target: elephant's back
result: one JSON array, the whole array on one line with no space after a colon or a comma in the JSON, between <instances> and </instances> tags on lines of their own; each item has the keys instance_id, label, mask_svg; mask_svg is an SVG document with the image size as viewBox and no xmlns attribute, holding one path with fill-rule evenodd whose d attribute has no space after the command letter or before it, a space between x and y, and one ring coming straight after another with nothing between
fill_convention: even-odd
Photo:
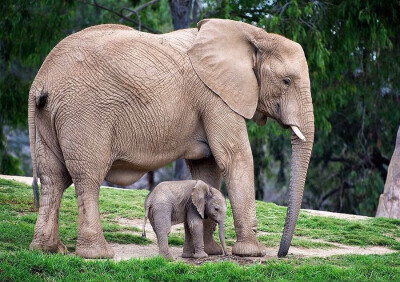
<instances>
[{"instance_id":1,"label":"elephant's back","mask_svg":"<svg viewBox=\"0 0 400 282\"><path fill-rule=\"evenodd\" d=\"M190 29L158 35L141 32L122 25L107 24L90 27L67 37L57 44L49 54L40 69L35 79L35 84L43 85L51 95L57 95L55 91L62 95L76 95L76 93L63 91L66 89L76 89L88 86L93 89L101 87L106 90L111 82L119 81L121 85L142 89L144 85L150 88L159 87L166 83L180 84L175 80L194 74L186 51L191 45L197 33L196 29Z\"/></svg>"},{"instance_id":2,"label":"elephant's back","mask_svg":"<svg viewBox=\"0 0 400 282\"><path fill-rule=\"evenodd\" d=\"M59 42L48 55L45 60L39 73L51 67L60 66L64 69L64 74L70 68L76 68L80 66L93 67L110 64L116 64L121 57L129 59L131 53L133 56L137 50L142 50L147 51L142 53L143 57L150 56L156 56L162 53L166 55L181 55L186 56L186 51L191 47L197 33L197 29L189 29L176 31L164 34L152 34L138 31L132 28L123 25L111 24L103 24L90 27L70 35Z\"/></svg>"}]
</instances>

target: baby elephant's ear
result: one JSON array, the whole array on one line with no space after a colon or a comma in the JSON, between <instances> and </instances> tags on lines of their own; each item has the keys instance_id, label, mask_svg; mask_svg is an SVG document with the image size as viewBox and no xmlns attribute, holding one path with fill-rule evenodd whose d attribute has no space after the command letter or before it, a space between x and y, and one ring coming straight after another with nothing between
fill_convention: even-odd
<instances>
[{"instance_id":1,"label":"baby elephant's ear","mask_svg":"<svg viewBox=\"0 0 400 282\"><path fill-rule=\"evenodd\" d=\"M205 203L206 198L207 196L210 192L209 186L205 183L203 181L199 180L200 181L197 181L195 186L192 191L192 201L202 219L204 219Z\"/></svg>"}]
</instances>

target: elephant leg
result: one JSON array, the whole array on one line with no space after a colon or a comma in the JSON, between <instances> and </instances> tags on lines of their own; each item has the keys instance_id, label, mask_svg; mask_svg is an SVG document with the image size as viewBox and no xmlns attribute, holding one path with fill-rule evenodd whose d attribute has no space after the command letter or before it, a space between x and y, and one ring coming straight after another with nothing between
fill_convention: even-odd
<instances>
[{"instance_id":1,"label":"elephant leg","mask_svg":"<svg viewBox=\"0 0 400 282\"><path fill-rule=\"evenodd\" d=\"M67 249L61 242L59 237L58 226L59 209L62 195L64 190L72 183L71 178L63 163L61 163L54 153L39 139L37 146L37 152L39 164L41 185L41 189L40 206L37 219L35 226L33 239L30 245L30 250L36 249L56 253L66 253Z\"/></svg>"},{"instance_id":2,"label":"elephant leg","mask_svg":"<svg viewBox=\"0 0 400 282\"><path fill-rule=\"evenodd\" d=\"M185 258L192 258L194 253L194 249L193 242L189 227L186 221L184 224L185 233L183 249L182 257Z\"/></svg>"},{"instance_id":3,"label":"elephant leg","mask_svg":"<svg viewBox=\"0 0 400 282\"><path fill-rule=\"evenodd\" d=\"M245 120L223 105L214 112L211 110L208 114L204 116L204 123L209 126L206 129L207 138L210 147L219 169L222 173L226 184L232 210L237 240L231 251L234 255L245 256L263 256L267 253L265 247L257 240L255 232L257 224L255 206L254 177L254 172L253 159L250 144L248 138ZM215 118L224 114L224 119Z\"/></svg>"},{"instance_id":4,"label":"elephant leg","mask_svg":"<svg viewBox=\"0 0 400 282\"><path fill-rule=\"evenodd\" d=\"M199 160L187 160L188 165L190 169L192 175L192 179L201 180L219 190L221 186L222 180L222 175L220 170L213 156ZM204 242L204 248L205 252L209 255L219 255L223 254L221 246L214 240L213 235L216 228L216 224L212 219L204 220L203 230L204 232L203 238Z\"/></svg>"},{"instance_id":5,"label":"elephant leg","mask_svg":"<svg viewBox=\"0 0 400 282\"><path fill-rule=\"evenodd\" d=\"M171 229L171 218L170 213L164 211L166 210L164 209L160 210L153 210L152 219L152 225L157 237L157 241L159 249L159 254L165 258L173 261L173 257L170 253L168 243L168 234L170 233Z\"/></svg>"},{"instance_id":6,"label":"elephant leg","mask_svg":"<svg viewBox=\"0 0 400 282\"><path fill-rule=\"evenodd\" d=\"M232 164L231 169L226 178L226 181L228 193L231 204L237 240L232 249L232 254L240 256L264 256L266 253L265 247L257 240L255 232L257 227L256 213L255 206L254 179L252 171L253 166L251 165ZM250 167L252 172L244 172L243 167ZM251 189L248 189L244 183L251 183Z\"/></svg>"},{"instance_id":7,"label":"elephant leg","mask_svg":"<svg viewBox=\"0 0 400 282\"><path fill-rule=\"evenodd\" d=\"M80 176L74 179L76 198L77 196L78 212L78 228L77 237L76 254L85 258L110 258L114 257L114 252L105 239L103 233L100 218L98 203L99 198L100 182L102 180L93 180L88 177Z\"/></svg>"},{"instance_id":8,"label":"elephant leg","mask_svg":"<svg viewBox=\"0 0 400 282\"><path fill-rule=\"evenodd\" d=\"M188 224L189 229L191 236L193 242L194 252L193 258L201 258L208 257L208 254L205 252L204 247L203 233L204 231L203 221L198 214L194 207L193 209L189 208L187 216Z\"/></svg>"}]
</instances>

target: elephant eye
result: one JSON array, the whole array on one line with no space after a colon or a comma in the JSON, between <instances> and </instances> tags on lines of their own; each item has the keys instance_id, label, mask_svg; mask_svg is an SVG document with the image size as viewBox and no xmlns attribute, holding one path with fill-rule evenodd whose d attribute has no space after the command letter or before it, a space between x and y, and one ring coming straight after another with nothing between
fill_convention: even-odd
<instances>
[{"instance_id":1,"label":"elephant eye","mask_svg":"<svg viewBox=\"0 0 400 282\"><path fill-rule=\"evenodd\" d=\"M219 211L219 207L215 207L215 211Z\"/></svg>"},{"instance_id":2,"label":"elephant eye","mask_svg":"<svg viewBox=\"0 0 400 282\"><path fill-rule=\"evenodd\" d=\"M285 78L284 77L283 82L286 86L289 86L291 82L291 79L289 78Z\"/></svg>"}]
</instances>

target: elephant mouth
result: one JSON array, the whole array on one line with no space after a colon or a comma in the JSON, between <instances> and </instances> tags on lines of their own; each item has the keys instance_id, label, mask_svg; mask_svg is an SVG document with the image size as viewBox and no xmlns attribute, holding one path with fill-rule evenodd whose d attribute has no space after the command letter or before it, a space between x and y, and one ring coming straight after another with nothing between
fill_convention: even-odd
<instances>
[{"instance_id":1,"label":"elephant mouth","mask_svg":"<svg viewBox=\"0 0 400 282\"><path fill-rule=\"evenodd\" d=\"M306 141L306 139L303 134L300 130L298 126L297 125L289 124L284 124L279 122L280 125L285 129L290 129L300 140L305 141Z\"/></svg>"},{"instance_id":2,"label":"elephant mouth","mask_svg":"<svg viewBox=\"0 0 400 282\"><path fill-rule=\"evenodd\" d=\"M285 122L281 119L276 119L276 120L280 125L281 127L285 129L289 129L290 128L291 130L300 140L305 141L306 141L306 139L303 134L300 130L298 125L294 123L289 121ZM257 113L254 115L252 120L257 122L257 124L262 125L264 125L266 121L269 116L264 113L258 112L258 115Z\"/></svg>"},{"instance_id":3,"label":"elephant mouth","mask_svg":"<svg viewBox=\"0 0 400 282\"><path fill-rule=\"evenodd\" d=\"M303 141L306 141L306 139L303 134L298 127L294 125L290 125L290 127L293 132L297 137Z\"/></svg>"}]
</instances>

